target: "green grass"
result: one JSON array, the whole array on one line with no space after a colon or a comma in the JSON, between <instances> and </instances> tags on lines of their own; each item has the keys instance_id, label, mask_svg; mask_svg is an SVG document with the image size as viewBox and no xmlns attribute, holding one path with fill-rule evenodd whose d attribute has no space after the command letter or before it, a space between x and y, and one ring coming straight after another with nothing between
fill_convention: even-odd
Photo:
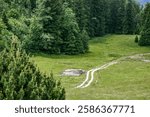
<instances>
[{"instance_id":1,"label":"green grass","mask_svg":"<svg viewBox=\"0 0 150 117\"><path fill-rule=\"evenodd\" d=\"M123 61L119 64L117 64L95 74L95 78L92 84L88 88L82 89L75 89L74 87L81 83L85 79L85 75L78 77L61 77L60 75L63 70L73 68L77 68L87 70L91 69L121 57L141 53L146 53L150 52L150 47L140 47L134 42L135 36L133 35L107 35L107 36L96 38L90 40L90 49L89 53L82 55L69 56L65 55L56 55L36 54L33 59L41 71L50 74L52 70L53 74L54 72L54 77L61 80L62 84L66 90L66 99L97 99L150 99L150 72L149 74L150 68L150 64L145 63L140 61L136 61L130 60ZM146 56L146 58L150 59L150 56Z\"/></svg>"}]
</instances>

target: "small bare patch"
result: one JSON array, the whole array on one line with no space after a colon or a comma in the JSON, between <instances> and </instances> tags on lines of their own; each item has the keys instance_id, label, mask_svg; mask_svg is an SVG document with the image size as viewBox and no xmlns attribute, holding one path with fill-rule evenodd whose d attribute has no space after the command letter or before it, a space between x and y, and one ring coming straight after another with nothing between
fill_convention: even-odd
<instances>
[{"instance_id":1,"label":"small bare patch","mask_svg":"<svg viewBox=\"0 0 150 117\"><path fill-rule=\"evenodd\" d=\"M68 69L64 71L63 70L62 76L79 76L86 73L86 71L81 69Z\"/></svg>"}]
</instances>

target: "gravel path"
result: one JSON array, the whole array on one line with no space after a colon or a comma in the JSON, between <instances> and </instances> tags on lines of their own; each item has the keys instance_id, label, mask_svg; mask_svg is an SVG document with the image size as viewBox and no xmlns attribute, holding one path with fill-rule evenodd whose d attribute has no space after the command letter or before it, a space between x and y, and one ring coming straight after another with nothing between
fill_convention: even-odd
<instances>
[{"instance_id":1,"label":"gravel path","mask_svg":"<svg viewBox=\"0 0 150 117\"><path fill-rule=\"evenodd\" d=\"M85 88L89 86L91 86L89 85L93 82L94 78L94 73L100 70L106 69L107 68L113 65L117 64L122 60L124 60L128 58L128 59L139 60L143 61L144 62L150 62L150 60L145 60L143 56L146 55L150 55L150 53L147 53L143 54L138 54L130 56L124 57L122 57L118 59L105 64L97 68L95 68L90 70L86 73L86 77L84 81L79 85L75 88Z\"/></svg>"}]
</instances>

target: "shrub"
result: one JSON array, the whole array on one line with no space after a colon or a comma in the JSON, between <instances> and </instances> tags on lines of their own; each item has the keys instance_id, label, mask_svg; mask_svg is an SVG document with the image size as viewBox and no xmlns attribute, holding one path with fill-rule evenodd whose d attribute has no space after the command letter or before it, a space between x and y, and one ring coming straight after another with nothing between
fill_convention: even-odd
<instances>
[{"instance_id":1,"label":"shrub","mask_svg":"<svg viewBox=\"0 0 150 117\"><path fill-rule=\"evenodd\" d=\"M54 100L65 99L65 92L64 88L62 88L61 84L54 79L52 74L49 76L42 74L41 73L30 60L29 56L26 53L26 52L21 49L20 50L19 44L16 40L15 38L14 38L11 44L10 50L6 50L6 49L1 52L0 61L0 99L9 100Z\"/></svg>"},{"instance_id":2,"label":"shrub","mask_svg":"<svg viewBox=\"0 0 150 117\"><path fill-rule=\"evenodd\" d=\"M137 35L136 35L135 39L135 43L138 43L139 39Z\"/></svg>"},{"instance_id":3,"label":"shrub","mask_svg":"<svg viewBox=\"0 0 150 117\"><path fill-rule=\"evenodd\" d=\"M143 27L140 38L139 43L140 46L150 46L150 3L147 3L144 10L143 19Z\"/></svg>"},{"instance_id":4,"label":"shrub","mask_svg":"<svg viewBox=\"0 0 150 117\"><path fill-rule=\"evenodd\" d=\"M150 30L145 30L147 31L143 31L142 33L138 44L141 46L150 46Z\"/></svg>"}]
</instances>

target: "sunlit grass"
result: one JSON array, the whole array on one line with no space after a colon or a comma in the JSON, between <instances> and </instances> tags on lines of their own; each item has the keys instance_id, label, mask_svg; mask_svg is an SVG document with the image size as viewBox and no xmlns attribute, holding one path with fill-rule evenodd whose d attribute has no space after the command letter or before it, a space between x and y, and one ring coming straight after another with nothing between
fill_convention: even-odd
<instances>
[{"instance_id":1,"label":"sunlit grass","mask_svg":"<svg viewBox=\"0 0 150 117\"><path fill-rule=\"evenodd\" d=\"M149 74L150 68L150 63L146 63L139 61L133 61L128 60L124 61L105 70L95 73L95 79L92 84L87 88L83 89L79 89L73 88L81 83L85 79L85 75L78 77L62 77L61 74L65 69L76 68L87 70L100 66L108 62L124 56L132 55L140 53L146 53L150 52L150 47L139 47L134 41L135 35L107 35L107 36L96 38L90 40L90 48L89 53L82 55L69 56L65 55L52 55L38 54L34 55L33 59L41 71L50 74L52 70L53 74L54 72L54 77L61 80L62 84L66 89L66 98L69 99L150 99L150 72ZM150 59L149 55L147 58Z\"/></svg>"}]
</instances>

